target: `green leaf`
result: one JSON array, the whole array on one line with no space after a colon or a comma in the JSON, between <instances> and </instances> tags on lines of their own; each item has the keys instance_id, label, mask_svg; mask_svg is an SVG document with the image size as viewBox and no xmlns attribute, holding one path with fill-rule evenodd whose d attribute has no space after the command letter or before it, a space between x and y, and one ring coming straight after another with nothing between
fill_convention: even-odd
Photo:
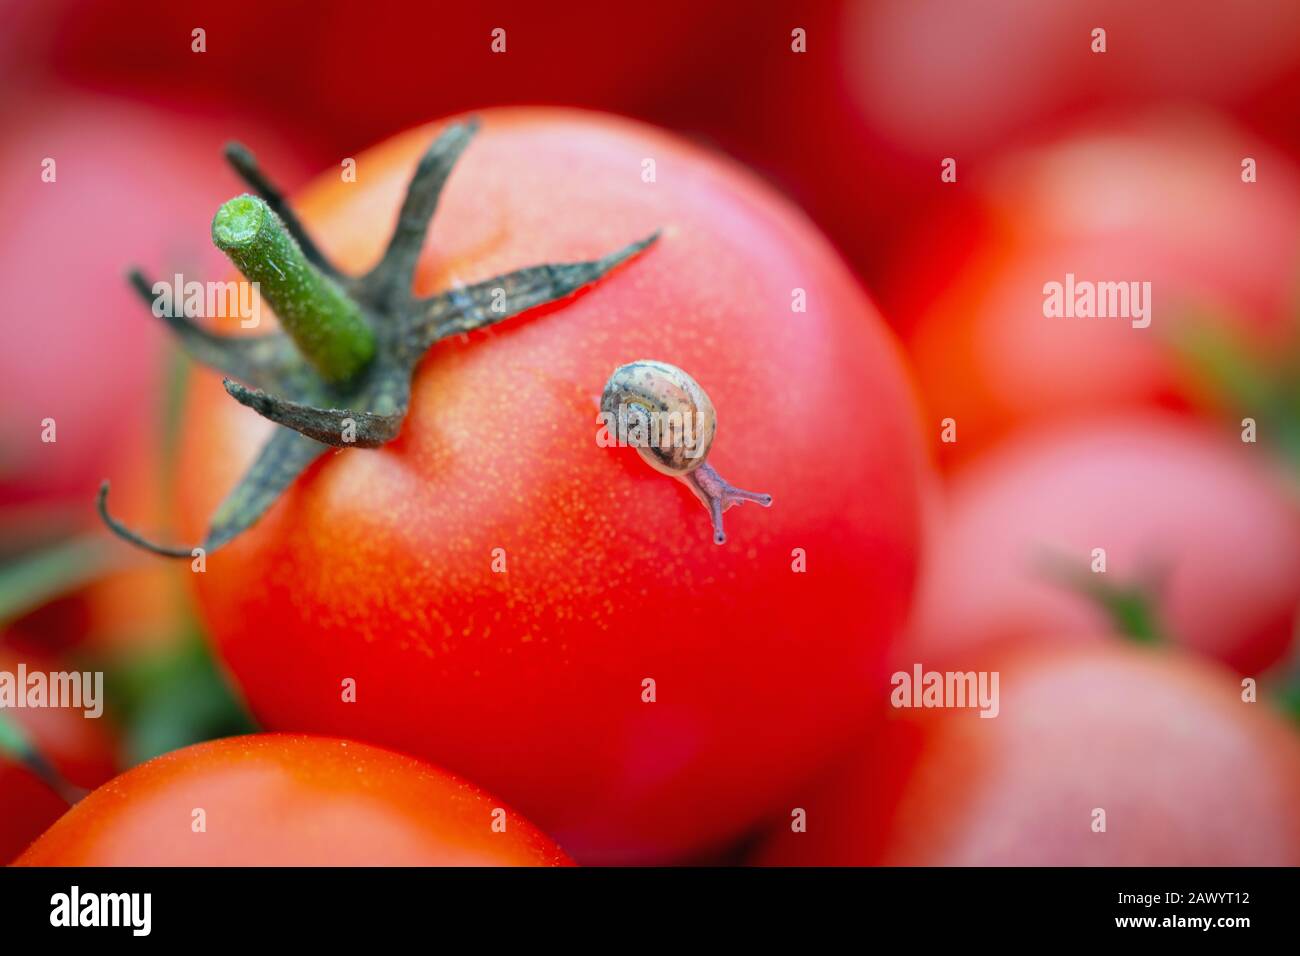
<instances>
[{"instance_id":1,"label":"green leaf","mask_svg":"<svg viewBox=\"0 0 1300 956\"><path fill-rule=\"evenodd\" d=\"M1136 643L1147 644L1162 644L1165 639L1159 623L1155 599L1140 586L1109 586L1104 588L1094 588L1091 596L1107 613L1114 628L1120 633Z\"/></svg>"},{"instance_id":2,"label":"green leaf","mask_svg":"<svg viewBox=\"0 0 1300 956\"><path fill-rule=\"evenodd\" d=\"M1039 571L1050 581L1073 592L1092 603L1106 615L1116 633L1140 644L1158 644L1166 642L1168 635L1160 620L1157 576L1151 575L1145 583L1112 582L1105 572L1095 572L1079 567L1062 553L1048 553L1039 562Z\"/></svg>"}]
</instances>

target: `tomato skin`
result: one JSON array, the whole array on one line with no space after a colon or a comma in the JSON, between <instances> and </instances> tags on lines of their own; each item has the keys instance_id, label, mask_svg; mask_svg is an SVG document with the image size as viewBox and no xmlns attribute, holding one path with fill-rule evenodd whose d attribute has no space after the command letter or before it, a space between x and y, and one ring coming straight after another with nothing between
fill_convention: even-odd
<instances>
[{"instance_id":1,"label":"tomato skin","mask_svg":"<svg viewBox=\"0 0 1300 956\"><path fill-rule=\"evenodd\" d=\"M1243 703L1240 683L1219 666L1153 649L1097 642L1086 646L1018 649L984 657L983 665L1000 672L1000 712L995 719L980 718L976 712L938 709L896 710L876 751L848 766L819 793L806 797L807 833L777 832L755 858L766 865L1012 865L1209 866L1296 865L1300 860L1300 747L1293 730L1271 713L1268 702ZM1092 832L1093 808L1106 810L1106 833Z\"/></svg>"},{"instance_id":2,"label":"tomato skin","mask_svg":"<svg viewBox=\"0 0 1300 956\"><path fill-rule=\"evenodd\" d=\"M68 803L27 768L0 756L0 865L8 865L67 810Z\"/></svg>"},{"instance_id":3,"label":"tomato skin","mask_svg":"<svg viewBox=\"0 0 1300 956\"><path fill-rule=\"evenodd\" d=\"M972 666L991 644L1005 640L1086 640L1108 632L1113 625L1100 603L1055 576L1045 563L1056 556L1080 572L1090 576L1094 548L1105 548L1106 572L1096 579L1119 587L1140 586L1149 597L1166 637L1254 676L1281 659L1292 641L1300 605L1300 501L1273 468L1267 451L1211 428L1171 415L1140 414L1028 431L953 475L931 545L909 637L898 653L907 660Z\"/></svg>"},{"instance_id":4,"label":"tomato skin","mask_svg":"<svg viewBox=\"0 0 1300 956\"><path fill-rule=\"evenodd\" d=\"M1292 328L1292 296L1300 253L1300 179L1286 160L1242 132L1206 119L1160 112L1082 130L1005 158L993 167L973 173L966 189L974 194L976 210L964 209L957 226L971 237L967 244L950 238L948 248L961 251L940 268L930 261L929 247L910 250L921 266L903 272L886 298L909 303L908 340L936 443L943 418L956 420L956 442L938 443L939 460L949 468L969 459L1020 427L1137 407L1183 410L1215 402L1176 357L1172 342L1193 318L1218 321L1265 355L1285 344ZM1065 281L1068 273L1081 281L1150 282L1150 327L1134 328L1130 318L1050 318L1044 315L1044 284ZM1242 157L1253 157L1271 176L1249 184L1241 181Z\"/></svg>"},{"instance_id":5,"label":"tomato skin","mask_svg":"<svg viewBox=\"0 0 1300 956\"><path fill-rule=\"evenodd\" d=\"M13 722L35 751L70 785L91 789L110 779L115 772L116 738L105 717L86 718L82 709L46 707L38 708L4 708L0 718ZM0 865L6 865L68 809L67 801L28 767L0 753ZM70 665L13 644L17 634L8 630L0 640L0 671L16 675L19 663L26 664L27 673L51 673L70 669Z\"/></svg>"},{"instance_id":6,"label":"tomato skin","mask_svg":"<svg viewBox=\"0 0 1300 956\"><path fill-rule=\"evenodd\" d=\"M20 241L6 241L0 256L0 275L11 295L14 315L26 316L0 360L6 393L0 417L0 438L8 452L0 476L0 506L76 501L89 519L95 490L118 442L128 440L151 420L150 404L160 378L163 331L139 320L142 309L122 278L126 263L102 254L106 235L147 260L168 243L167 213L197 212L200 192L187 182L196 174L188 165L199 158L186 145L178 158L184 182L159 176L149 157L165 128L127 107L97 117L93 106L105 104L93 98L56 110L33 103L16 120L20 133L4 145L6 168L24 169L24 176L7 177L1 196L5 207L26 224ZM42 160L54 159L55 182L41 182ZM42 442L42 422L53 418L56 442ZM126 321L134 328L132 348L119 348ZM140 243L118 231L138 223ZM164 234L142 238L148 225Z\"/></svg>"},{"instance_id":7,"label":"tomato skin","mask_svg":"<svg viewBox=\"0 0 1300 956\"><path fill-rule=\"evenodd\" d=\"M21 856L18 866L177 866L412 865L457 866L569 865L564 852L527 821L507 810L505 832L493 832L493 810L503 805L476 787L412 758L355 742L302 736L269 734L229 738L190 746L139 765L83 799ZM205 809L207 832L192 831L194 808Z\"/></svg>"},{"instance_id":8,"label":"tomato skin","mask_svg":"<svg viewBox=\"0 0 1300 956\"><path fill-rule=\"evenodd\" d=\"M89 789L96 787L110 779L116 771L117 738L106 713L94 718L85 716L85 708L52 707L24 708L5 709L3 716L17 724L32 746L72 786ZM25 647L14 647L0 642L0 671L16 675L21 662L28 674L38 673L49 674L75 670L75 665L62 659L39 654Z\"/></svg>"},{"instance_id":9,"label":"tomato skin","mask_svg":"<svg viewBox=\"0 0 1300 956\"><path fill-rule=\"evenodd\" d=\"M1261 0L1236 9L1212 0L1183 0L1174 16L1159 4L1137 5L1120 0L1061 0L1047 5L1013 0L986 0L978 4L955 4L942 0L881 0L873 3L847 4L839 31L846 85L862 118L888 144L904 150L934 171L940 156L953 156L973 165L1038 129L1101 108L1133 108L1164 102L1191 102L1252 114L1267 90L1287 102L1278 80L1293 90L1300 54L1293 37L1300 31L1300 10L1287 0ZM1094 53L1092 31L1100 26L1108 32L1106 53ZM1290 132L1272 117L1276 133Z\"/></svg>"},{"instance_id":10,"label":"tomato skin","mask_svg":"<svg viewBox=\"0 0 1300 956\"><path fill-rule=\"evenodd\" d=\"M361 18L346 0L269 4L248 0L202 2L185 11L164 0L137 0L128 6L97 0L45 0L24 14L28 42L14 52L30 60L26 69L42 68L78 83L176 102L190 108L250 111L318 148L321 160L334 163L361 145L436 116L503 103L559 103L642 112L662 111L663 101L696 100L701 67L716 70L717 32L731 26L729 11L682 0L661 0L652 18L619 6L538 7L534 4L375 4ZM250 49L274 56L274 69L249 66ZM191 31L200 25L207 31L204 54L193 53ZM494 29L505 30L506 52L493 53Z\"/></svg>"},{"instance_id":11,"label":"tomato skin","mask_svg":"<svg viewBox=\"0 0 1300 956\"><path fill-rule=\"evenodd\" d=\"M865 693L906 613L916 567L923 457L913 397L896 347L841 263L801 217L736 168L630 121L564 110L489 111L443 195L415 285L422 294L538 262L591 258L662 227L663 238L642 256L577 298L433 350L419 370L404 433L385 449L329 455L251 531L211 558L195 584L217 646L265 727L351 735L430 758L503 794L585 861L671 860L725 842L767 811L781 788L820 765L870 708ZM718 410L718 435L708 460L731 482L775 495L772 508L743 507L727 512L727 545L714 545L705 512L686 486L651 470L632 449L595 447L597 398L614 368L639 357L673 362L700 381ZM380 254L411 167L434 132L426 127L359 157L357 185L325 180L300 203L307 221L349 269L363 268ZM266 431L209 376L194 384L180 490L195 537ZM357 702L340 702L340 680L357 679ZM641 183L642 158L656 158L658 182ZM807 291L809 312L791 314L792 289ZM809 572L792 573L793 548L807 550ZM505 549L508 573L492 573L493 548ZM643 679L657 681L657 702L641 701ZM855 410L847 431L837 409L850 399Z\"/></svg>"}]
</instances>

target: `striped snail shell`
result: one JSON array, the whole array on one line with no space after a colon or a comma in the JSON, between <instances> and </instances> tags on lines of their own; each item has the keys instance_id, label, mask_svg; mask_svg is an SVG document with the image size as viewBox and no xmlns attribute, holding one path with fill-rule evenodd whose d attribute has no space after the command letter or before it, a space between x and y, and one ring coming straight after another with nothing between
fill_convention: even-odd
<instances>
[{"instance_id":1,"label":"striped snail shell","mask_svg":"<svg viewBox=\"0 0 1300 956\"><path fill-rule=\"evenodd\" d=\"M696 380L679 367L661 361L639 360L616 368L605 385L600 402L603 421L621 444L632 445L653 469L685 482L709 511L717 544L726 542L721 515L729 506L752 500L766 507L772 502L770 495L744 491L729 484L705 460L716 435L717 415L712 401Z\"/></svg>"}]
</instances>

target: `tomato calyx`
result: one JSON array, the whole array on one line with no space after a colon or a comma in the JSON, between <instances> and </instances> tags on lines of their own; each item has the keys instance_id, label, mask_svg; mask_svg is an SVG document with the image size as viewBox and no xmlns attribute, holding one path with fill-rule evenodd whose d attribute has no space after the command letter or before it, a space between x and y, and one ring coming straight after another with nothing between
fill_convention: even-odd
<instances>
[{"instance_id":1,"label":"tomato calyx","mask_svg":"<svg viewBox=\"0 0 1300 956\"><path fill-rule=\"evenodd\" d=\"M1241 415L1244 442L1246 429L1266 437L1273 450L1296 475L1300 475L1300 314L1293 318L1283 341L1267 349L1251 343L1226 317L1211 313L1197 313L1187 317L1171 341L1174 357L1182 369L1220 410Z\"/></svg>"},{"instance_id":2,"label":"tomato calyx","mask_svg":"<svg viewBox=\"0 0 1300 956\"><path fill-rule=\"evenodd\" d=\"M152 542L112 517L107 508L108 482L101 484L97 504L101 518L118 537L159 555L188 558L215 551L253 525L310 464L332 447L376 448L396 438L407 414L413 372L429 348L443 339L489 326L533 308L566 298L645 250L659 237L657 232L595 260L530 266L421 300L411 292L417 261L439 198L452 169L477 129L477 121L454 124L441 133L418 163L388 245L378 264L364 276L346 276L319 250L279 191L243 145L227 146L226 160L255 194L233 198L219 209L213 224L213 240L270 302L284 331L253 338L217 335L181 316L157 309L153 286L138 269L129 274L130 283L171 330L189 357L226 375L223 384L232 398L280 426L214 514L204 543L194 547L173 547Z\"/></svg>"},{"instance_id":3,"label":"tomato calyx","mask_svg":"<svg viewBox=\"0 0 1300 956\"><path fill-rule=\"evenodd\" d=\"M1105 579L1104 572L1080 569L1061 555L1052 555L1043 564L1043 570L1057 583L1069 589L1094 604L1106 617L1115 633L1134 643L1152 645L1167 643L1168 636L1159 612L1160 572L1154 572L1144 575L1145 580L1126 582L1113 582Z\"/></svg>"}]
</instances>

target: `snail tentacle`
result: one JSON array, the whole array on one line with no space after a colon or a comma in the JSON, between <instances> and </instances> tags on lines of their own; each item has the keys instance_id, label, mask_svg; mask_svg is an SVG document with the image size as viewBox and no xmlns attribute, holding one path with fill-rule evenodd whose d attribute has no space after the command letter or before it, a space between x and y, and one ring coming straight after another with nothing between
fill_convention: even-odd
<instances>
[{"instance_id":1,"label":"snail tentacle","mask_svg":"<svg viewBox=\"0 0 1300 956\"><path fill-rule=\"evenodd\" d=\"M704 463L698 468L681 477L692 489L709 510L713 527L715 542L720 545L726 541L722 518L723 512L728 508L746 501L756 502L764 507L770 507L773 499L770 494L753 492L735 487L728 482L710 465Z\"/></svg>"}]
</instances>

